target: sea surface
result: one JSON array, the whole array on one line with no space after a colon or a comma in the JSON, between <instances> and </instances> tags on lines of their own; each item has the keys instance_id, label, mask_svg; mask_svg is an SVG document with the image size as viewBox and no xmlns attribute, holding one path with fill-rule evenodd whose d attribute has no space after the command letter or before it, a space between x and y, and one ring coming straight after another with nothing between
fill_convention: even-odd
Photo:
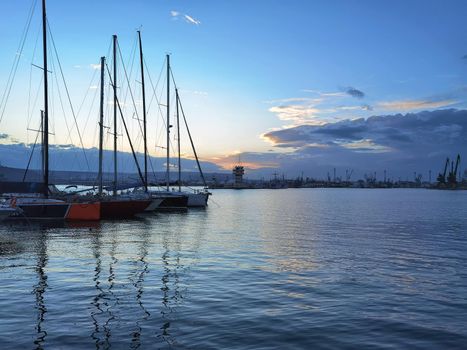
<instances>
[{"instance_id":1,"label":"sea surface","mask_svg":"<svg viewBox=\"0 0 467 350\"><path fill-rule=\"evenodd\" d=\"M136 220L66 225L0 224L0 349L260 349L467 349L467 191L447 191L404 189L283 189L279 190L215 190L208 209L177 213L149 215Z\"/></svg>"}]
</instances>

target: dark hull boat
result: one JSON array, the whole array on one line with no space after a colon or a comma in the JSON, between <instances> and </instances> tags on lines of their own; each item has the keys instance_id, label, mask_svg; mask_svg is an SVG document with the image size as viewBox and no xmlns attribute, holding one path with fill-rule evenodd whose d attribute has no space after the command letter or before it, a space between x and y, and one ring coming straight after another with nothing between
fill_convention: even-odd
<instances>
[{"instance_id":1,"label":"dark hull boat","mask_svg":"<svg viewBox=\"0 0 467 350\"><path fill-rule=\"evenodd\" d=\"M157 193L153 194L153 198L162 200L156 210L186 210L188 203L188 198L186 195L182 195L167 193Z\"/></svg>"},{"instance_id":2,"label":"dark hull boat","mask_svg":"<svg viewBox=\"0 0 467 350\"><path fill-rule=\"evenodd\" d=\"M151 200L136 200L114 199L103 200L100 204L100 215L101 219L113 219L132 218L136 215L144 212L149 205L151 204Z\"/></svg>"},{"instance_id":3,"label":"dark hull boat","mask_svg":"<svg viewBox=\"0 0 467 350\"><path fill-rule=\"evenodd\" d=\"M45 186L41 183L29 182L0 182L0 191L4 198L8 199L13 207L21 209L10 217L15 218L20 218L32 220L78 220L91 221L100 219L100 205L99 201L93 200L82 200L78 202L71 202L64 196L52 185L48 188L49 199L43 195Z\"/></svg>"},{"instance_id":4,"label":"dark hull boat","mask_svg":"<svg viewBox=\"0 0 467 350\"><path fill-rule=\"evenodd\" d=\"M78 221L96 221L100 219L100 211L101 206L100 202L92 202L70 203L60 200L40 198L17 198L15 206L21 210L14 214L10 218L24 218L30 220L55 220Z\"/></svg>"},{"instance_id":5,"label":"dark hull boat","mask_svg":"<svg viewBox=\"0 0 467 350\"><path fill-rule=\"evenodd\" d=\"M65 219L70 206L69 204L65 203L41 204L37 203L27 203L18 206L22 211L21 217L24 217L30 219L60 220L64 220Z\"/></svg>"}]
</instances>

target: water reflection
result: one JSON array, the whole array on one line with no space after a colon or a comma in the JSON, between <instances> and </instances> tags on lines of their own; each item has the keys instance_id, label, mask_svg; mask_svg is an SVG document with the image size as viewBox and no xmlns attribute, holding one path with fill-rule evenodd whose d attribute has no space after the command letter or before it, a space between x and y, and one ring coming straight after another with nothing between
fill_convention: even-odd
<instances>
[{"instance_id":1,"label":"water reflection","mask_svg":"<svg viewBox=\"0 0 467 350\"><path fill-rule=\"evenodd\" d=\"M6 268L19 270L17 266L33 266L33 272L36 280L32 289L34 315L16 317L30 323L28 333L34 337L23 341L34 344L35 349L60 347L64 341L77 342L86 348L109 349L115 346L134 349L146 348L151 344L161 348L176 346L179 342L180 330L180 306L185 300L190 282L191 268L200 261L199 249L204 243L206 223L198 213L196 226L189 222L186 214L166 215L163 219L151 219L128 222L106 222L96 225L65 225L61 223L12 223L14 230L29 239L16 242L22 249L12 249L13 244L1 243L17 241L6 226L0 227L0 254L10 255L14 250L20 263L10 266L4 264L7 260L0 261L0 269ZM6 299L9 293L3 293Z\"/></svg>"},{"instance_id":2,"label":"water reflection","mask_svg":"<svg viewBox=\"0 0 467 350\"><path fill-rule=\"evenodd\" d=\"M110 332L106 325L107 325L109 318L107 317L104 322L99 321L104 318L107 313L108 308L108 304L106 300L105 293L101 285L102 262L101 253L101 232L99 231L94 234L92 241L93 241L92 247L95 263L94 276L93 280L95 284L96 295L94 297L92 303L94 309L91 313L91 317L93 321L94 330L91 336L95 343L96 350L102 348L106 349L110 347L109 336L110 336ZM101 334L105 335L104 339L101 339Z\"/></svg>"},{"instance_id":3,"label":"water reflection","mask_svg":"<svg viewBox=\"0 0 467 350\"><path fill-rule=\"evenodd\" d=\"M140 238L137 260L135 261L136 269L134 275L132 279L136 292L136 300L138 305L142 312L141 317L137 319L135 325L135 329L132 334L131 349L138 349L141 345L141 337L142 329L141 324L146 321L147 321L151 314L146 308L144 304L142 299L144 291L143 285L144 279L147 274L149 270L149 265L146 260L148 253L148 247L150 244L150 237L148 231L143 231L140 236L141 240Z\"/></svg>"},{"instance_id":4,"label":"water reflection","mask_svg":"<svg viewBox=\"0 0 467 350\"><path fill-rule=\"evenodd\" d=\"M172 314L176 312L176 308L183 297L179 287L180 278L178 270L184 268L180 261L180 242L178 234L172 253L176 256L171 257L170 243L169 239L174 237L176 234L171 237L166 234L164 234L162 243L164 251L161 257L162 262L163 274L161 280L162 284L161 288L162 294L162 306L161 311L162 325L160 329L162 331L157 336L170 346L176 345L176 340L170 327L173 319Z\"/></svg>"},{"instance_id":5,"label":"water reflection","mask_svg":"<svg viewBox=\"0 0 467 350\"><path fill-rule=\"evenodd\" d=\"M38 278L37 283L33 289L33 293L35 296L35 301L37 313L36 326L35 328L36 332L36 338L34 341L35 349L43 349L43 346L47 333L43 326L47 309L45 304L44 295L48 287L47 276L45 270L48 261L47 250L47 234L46 230L41 230L38 237L37 256L37 262L35 270Z\"/></svg>"}]
</instances>

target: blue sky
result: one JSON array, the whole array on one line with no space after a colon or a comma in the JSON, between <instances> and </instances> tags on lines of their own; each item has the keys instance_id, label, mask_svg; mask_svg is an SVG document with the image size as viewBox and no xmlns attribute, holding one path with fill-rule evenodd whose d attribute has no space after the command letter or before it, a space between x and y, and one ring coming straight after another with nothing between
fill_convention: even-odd
<instances>
[{"instance_id":1,"label":"blue sky","mask_svg":"<svg viewBox=\"0 0 467 350\"><path fill-rule=\"evenodd\" d=\"M272 132L309 125L322 125L360 118L466 107L467 83L467 34L465 23L466 1L255 1L151 1L147 0L87 1L68 1L48 0L49 20L74 105L80 106L94 73L90 65L98 63L99 57L107 54L112 34L117 33L124 57L129 57L135 41L135 29L142 26L144 48L151 75L156 79L163 64L164 55L169 52L185 106L200 153L204 158L228 167L239 158L237 152L246 153L243 157L245 164L255 168L264 166L283 167L283 154L298 154L304 146L279 144L277 137L271 137ZM15 140L29 143L35 135L26 132L28 120L24 102L28 94L31 57L40 24L37 7L18 73L0 130ZM0 58L0 87L2 94L32 0L0 2L0 13L7 14L0 24L2 51ZM83 130L85 147L95 146L95 124L97 108L86 124L88 111L94 108L90 101L86 101L77 122ZM152 126L159 128L152 140L152 144L160 143L161 125L154 110ZM70 143L66 133L55 132L56 143ZM54 121L57 130L63 128L62 116L57 111ZM451 152L460 152L463 146L454 142ZM39 82L39 72L33 71L36 92ZM40 64L41 56L36 54L36 63ZM136 138L137 126L131 129ZM72 142L78 145L76 134ZM129 149L122 141L122 149ZM440 154L432 163L439 162Z\"/></svg>"}]
</instances>

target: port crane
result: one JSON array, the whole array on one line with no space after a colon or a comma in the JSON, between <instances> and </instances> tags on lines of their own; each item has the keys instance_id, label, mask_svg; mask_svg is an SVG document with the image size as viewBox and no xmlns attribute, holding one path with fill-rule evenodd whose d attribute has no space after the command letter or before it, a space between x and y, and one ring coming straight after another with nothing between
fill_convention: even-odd
<instances>
[{"instance_id":1,"label":"port crane","mask_svg":"<svg viewBox=\"0 0 467 350\"><path fill-rule=\"evenodd\" d=\"M457 175L458 169L460 162L460 154L458 154L456 158L456 162L454 167L454 161L451 162L451 170L449 174L448 173L447 181L449 185L451 185L455 186L457 183Z\"/></svg>"},{"instance_id":2,"label":"port crane","mask_svg":"<svg viewBox=\"0 0 467 350\"><path fill-rule=\"evenodd\" d=\"M443 173L439 173L437 180L439 184L445 184L446 182L446 175L447 169L449 165L449 157L448 157L445 164L444 171Z\"/></svg>"}]
</instances>

